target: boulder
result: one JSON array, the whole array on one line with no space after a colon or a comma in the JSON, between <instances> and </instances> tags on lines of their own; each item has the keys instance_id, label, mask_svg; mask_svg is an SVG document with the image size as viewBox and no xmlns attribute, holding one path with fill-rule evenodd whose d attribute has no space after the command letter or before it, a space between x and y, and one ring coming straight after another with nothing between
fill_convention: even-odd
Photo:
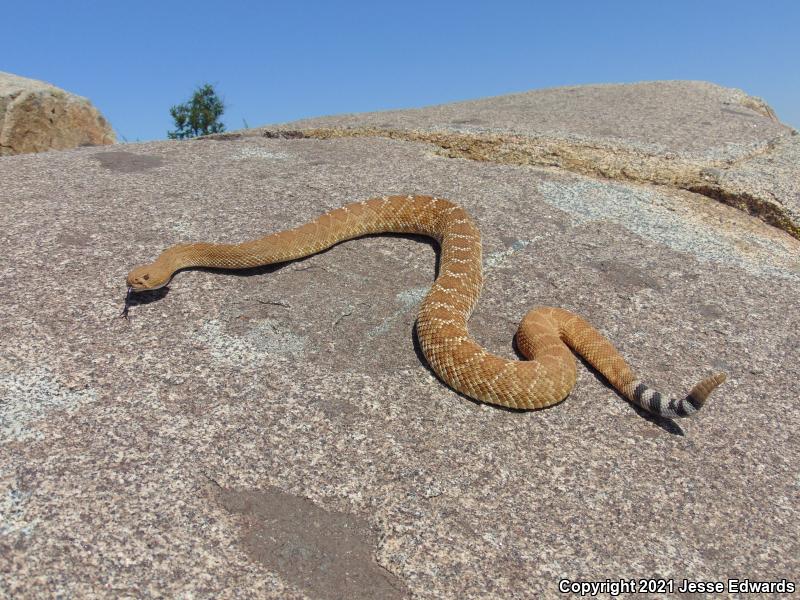
<instances>
[{"instance_id":1,"label":"boulder","mask_svg":"<svg viewBox=\"0 0 800 600\"><path fill-rule=\"evenodd\" d=\"M322 123L284 124L202 138L2 157L0 349L0 597L365 599L378 598L558 598L581 583L642 579L661 598L687 581L780 582L797 577L798 465L800 461L800 239L752 214L662 175L716 168L715 181L729 190L793 189L799 167L775 158L797 139L765 109L724 88L693 81L539 91L402 114L335 116ZM535 304L561 306L581 314L609 337L648 384L679 395L704 375L723 370L729 377L696 416L682 420L655 419L624 400L581 361L576 388L563 403L542 411L512 411L474 402L447 387L427 368L413 336L417 305L435 277L436 246L420 236L366 236L302 260L241 272L186 269L161 291L136 296L127 320L121 318L127 271L173 244L190 241L239 242L298 225L348 202L399 193L434 194L469 209L483 233L485 286L469 325L471 334L491 352L514 359L512 337L518 320ZM601 172L589 167L593 147ZM369 129L401 133L368 136Z\"/></svg>"},{"instance_id":2,"label":"boulder","mask_svg":"<svg viewBox=\"0 0 800 600\"><path fill-rule=\"evenodd\" d=\"M433 143L442 155L506 164L549 166L603 178L660 185L691 191L719 200L781 228L800 239L800 178L796 177L800 145L798 131L780 122L771 107L763 100L739 90L700 81L655 81L642 83L575 86L541 90L414 109L311 118L264 130L265 135L289 135L318 138L376 136Z\"/></svg>"},{"instance_id":3,"label":"boulder","mask_svg":"<svg viewBox=\"0 0 800 600\"><path fill-rule=\"evenodd\" d=\"M47 83L0 71L0 156L66 149L81 146L95 146L115 143L115 135L110 125L88 99L70 93Z\"/></svg>"}]
</instances>

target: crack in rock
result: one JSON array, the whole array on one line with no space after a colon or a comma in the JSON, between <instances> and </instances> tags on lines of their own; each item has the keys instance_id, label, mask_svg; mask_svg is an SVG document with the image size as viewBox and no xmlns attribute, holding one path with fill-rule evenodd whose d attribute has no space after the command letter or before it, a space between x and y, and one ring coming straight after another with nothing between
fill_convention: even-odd
<instances>
[{"instance_id":1,"label":"crack in rock","mask_svg":"<svg viewBox=\"0 0 800 600\"><path fill-rule=\"evenodd\" d=\"M382 137L397 140L435 144L439 156L522 166L553 167L584 175L619 181L663 185L704 195L744 211L800 239L800 215L795 216L777 199L751 193L729 186L721 176L733 167L772 152L783 142L786 136L754 144L744 156L702 160L680 153L641 144L624 147L575 135L565 138L488 133L437 132L373 127L333 128L291 130L265 130L260 134L269 138L294 139L332 139L350 137Z\"/></svg>"}]
</instances>

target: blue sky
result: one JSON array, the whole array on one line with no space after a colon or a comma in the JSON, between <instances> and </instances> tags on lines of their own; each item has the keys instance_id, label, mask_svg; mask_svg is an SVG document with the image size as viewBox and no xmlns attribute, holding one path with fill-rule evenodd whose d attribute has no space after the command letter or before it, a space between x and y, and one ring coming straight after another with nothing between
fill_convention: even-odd
<instances>
[{"instance_id":1,"label":"blue sky","mask_svg":"<svg viewBox=\"0 0 800 600\"><path fill-rule=\"evenodd\" d=\"M784 122L800 129L800 0L702 0L486 1L319 1L247 2L234 0L206 1L26 1L2 3L3 26L0 70L43 80L91 99L113 125L121 142L163 139L173 126L168 107L187 100L198 85L210 81L228 106L222 120L229 130L327 114L413 107L564 85L668 79L707 80L765 98Z\"/></svg>"}]
</instances>

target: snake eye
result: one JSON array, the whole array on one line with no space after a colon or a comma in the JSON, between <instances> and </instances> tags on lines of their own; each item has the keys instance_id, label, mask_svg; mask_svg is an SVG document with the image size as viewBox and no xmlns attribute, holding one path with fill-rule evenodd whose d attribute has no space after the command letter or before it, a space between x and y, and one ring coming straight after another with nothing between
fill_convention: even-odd
<instances>
[{"instance_id":1,"label":"snake eye","mask_svg":"<svg viewBox=\"0 0 800 600\"><path fill-rule=\"evenodd\" d=\"M150 279L150 275L148 274L144 274L142 277L143 280L148 281Z\"/></svg>"}]
</instances>

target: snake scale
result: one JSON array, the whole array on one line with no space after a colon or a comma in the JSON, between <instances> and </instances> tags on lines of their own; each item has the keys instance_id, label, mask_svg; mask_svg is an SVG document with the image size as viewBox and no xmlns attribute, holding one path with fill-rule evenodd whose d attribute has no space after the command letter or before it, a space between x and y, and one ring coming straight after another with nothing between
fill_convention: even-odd
<instances>
[{"instance_id":1,"label":"snake scale","mask_svg":"<svg viewBox=\"0 0 800 600\"><path fill-rule=\"evenodd\" d=\"M669 417L689 416L699 410L710 393L725 380L725 374L719 373L702 380L683 399L669 399L641 382L613 345L583 318L564 309L538 306L525 315L516 334L517 349L529 360L508 360L492 354L478 344L468 333L467 322L477 302L482 286L482 249L479 229L467 211L452 202L430 196L385 196L343 206L301 226L238 244L189 243L172 246L160 254L154 262L134 268L127 276L129 294L164 287L178 270L191 267L241 269L288 261L312 255L343 241L369 234L390 233L421 234L435 239L441 248L439 274L420 306L417 321L417 334L424 356L439 378L453 389L480 401L518 409L538 409L556 404L567 396L576 383L576 362L570 348L579 354L628 400L654 414Z\"/></svg>"}]
</instances>

